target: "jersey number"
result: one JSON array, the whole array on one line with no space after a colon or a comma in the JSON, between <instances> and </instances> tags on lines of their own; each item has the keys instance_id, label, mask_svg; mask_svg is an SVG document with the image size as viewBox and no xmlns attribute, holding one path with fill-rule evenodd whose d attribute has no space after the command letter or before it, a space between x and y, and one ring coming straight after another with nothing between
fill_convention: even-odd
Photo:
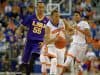
<instances>
[{"instance_id":1,"label":"jersey number","mask_svg":"<svg viewBox=\"0 0 100 75\"><path fill-rule=\"evenodd\" d=\"M33 30L34 33L41 34L41 32L42 28L38 27L34 27Z\"/></svg>"}]
</instances>

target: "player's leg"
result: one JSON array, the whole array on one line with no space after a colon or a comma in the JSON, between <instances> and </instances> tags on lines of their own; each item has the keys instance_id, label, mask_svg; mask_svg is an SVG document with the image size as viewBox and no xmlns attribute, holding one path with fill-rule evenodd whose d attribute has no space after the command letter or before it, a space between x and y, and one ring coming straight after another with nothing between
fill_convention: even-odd
<instances>
[{"instance_id":1,"label":"player's leg","mask_svg":"<svg viewBox=\"0 0 100 75\"><path fill-rule=\"evenodd\" d=\"M29 63L29 65L27 71L27 75L30 75L31 72L33 72L33 67L35 63L35 60L39 58L40 54L36 53L32 53L31 56Z\"/></svg>"},{"instance_id":2,"label":"player's leg","mask_svg":"<svg viewBox=\"0 0 100 75\"><path fill-rule=\"evenodd\" d=\"M49 63L49 59L48 56L45 55L48 53L46 53L48 49L46 45L43 45L42 47L40 56L41 68L42 75L47 75L47 63Z\"/></svg>"},{"instance_id":3,"label":"player's leg","mask_svg":"<svg viewBox=\"0 0 100 75\"><path fill-rule=\"evenodd\" d=\"M42 75L47 75L47 64L46 66L47 63L47 59L46 61L47 57L48 56L44 56L42 53L40 56L41 68Z\"/></svg>"},{"instance_id":4,"label":"player's leg","mask_svg":"<svg viewBox=\"0 0 100 75\"><path fill-rule=\"evenodd\" d=\"M63 74L64 70L70 66L71 64L72 66L72 61L73 63L77 52L76 47L75 45L71 45L66 56L66 60L65 61L63 70L61 74Z\"/></svg>"},{"instance_id":5,"label":"player's leg","mask_svg":"<svg viewBox=\"0 0 100 75\"><path fill-rule=\"evenodd\" d=\"M46 64L43 64L42 62L41 69L42 75L47 75L47 68Z\"/></svg>"},{"instance_id":6,"label":"player's leg","mask_svg":"<svg viewBox=\"0 0 100 75\"><path fill-rule=\"evenodd\" d=\"M30 42L31 41L27 40L24 51L23 50L22 60L22 64L19 66L22 66L18 69L21 70L23 73L23 71L27 73L28 64L31 54L31 50L30 52L31 47Z\"/></svg>"},{"instance_id":7,"label":"player's leg","mask_svg":"<svg viewBox=\"0 0 100 75\"><path fill-rule=\"evenodd\" d=\"M72 61L74 61L75 58L77 53L77 49L75 45L71 45L66 56L66 59L64 64L65 66L69 66L70 65Z\"/></svg>"},{"instance_id":8,"label":"player's leg","mask_svg":"<svg viewBox=\"0 0 100 75\"><path fill-rule=\"evenodd\" d=\"M78 45L77 50L78 50L77 59L82 62L83 62L84 58L86 57L87 45L83 44L85 45Z\"/></svg>"},{"instance_id":9,"label":"player's leg","mask_svg":"<svg viewBox=\"0 0 100 75\"><path fill-rule=\"evenodd\" d=\"M57 54L54 46L48 46L48 52L50 59L51 57L50 65L51 63L50 70L50 75L56 75L57 73Z\"/></svg>"},{"instance_id":10,"label":"player's leg","mask_svg":"<svg viewBox=\"0 0 100 75\"><path fill-rule=\"evenodd\" d=\"M57 75L57 58L51 58L51 62L50 71L50 75Z\"/></svg>"},{"instance_id":11,"label":"player's leg","mask_svg":"<svg viewBox=\"0 0 100 75\"><path fill-rule=\"evenodd\" d=\"M65 54L66 48L62 48L64 49L57 49L57 65L59 65L61 66L58 66L57 71L57 75L61 75L62 69L63 71L63 67L65 56Z\"/></svg>"},{"instance_id":12,"label":"player's leg","mask_svg":"<svg viewBox=\"0 0 100 75\"><path fill-rule=\"evenodd\" d=\"M77 60L81 61L79 65L78 64L79 68L79 71L77 73L80 75L81 73L81 75L85 72L82 70L82 66L85 60L85 56L86 58L85 54L86 56L87 45L83 44L85 45L78 45L78 49L76 50L79 50L79 53L77 57Z\"/></svg>"},{"instance_id":13,"label":"player's leg","mask_svg":"<svg viewBox=\"0 0 100 75\"><path fill-rule=\"evenodd\" d=\"M31 74L29 73L34 72L33 68L36 60L37 59L40 57L40 52L41 48L40 47L40 42L42 41L33 40L35 41L31 41L31 46L32 44L31 49L31 55L29 63L29 64L28 68L29 66L28 70L28 74Z\"/></svg>"}]
</instances>

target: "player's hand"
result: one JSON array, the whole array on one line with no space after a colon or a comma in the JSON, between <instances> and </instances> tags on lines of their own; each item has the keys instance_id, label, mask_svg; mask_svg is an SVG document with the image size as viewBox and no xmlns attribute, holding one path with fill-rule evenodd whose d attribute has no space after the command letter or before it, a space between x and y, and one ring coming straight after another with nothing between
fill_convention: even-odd
<instances>
[{"instance_id":1,"label":"player's hand","mask_svg":"<svg viewBox=\"0 0 100 75\"><path fill-rule=\"evenodd\" d=\"M41 49L44 56L47 56L48 54L48 48L46 44L43 44L42 49Z\"/></svg>"},{"instance_id":2,"label":"player's hand","mask_svg":"<svg viewBox=\"0 0 100 75\"><path fill-rule=\"evenodd\" d=\"M79 27L75 25L76 26L71 27L74 29L78 30L79 28Z\"/></svg>"},{"instance_id":3,"label":"player's hand","mask_svg":"<svg viewBox=\"0 0 100 75\"><path fill-rule=\"evenodd\" d=\"M17 36L21 36L22 34L22 33L20 29L17 29L15 32Z\"/></svg>"},{"instance_id":4,"label":"player's hand","mask_svg":"<svg viewBox=\"0 0 100 75\"><path fill-rule=\"evenodd\" d=\"M41 49L44 44L44 42L39 42L39 44Z\"/></svg>"},{"instance_id":5,"label":"player's hand","mask_svg":"<svg viewBox=\"0 0 100 75\"><path fill-rule=\"evenodd\" d=\"M46 44L44 47L44 55L47 56L48 54L48 48Z\"/></svg>"}]
</instances>

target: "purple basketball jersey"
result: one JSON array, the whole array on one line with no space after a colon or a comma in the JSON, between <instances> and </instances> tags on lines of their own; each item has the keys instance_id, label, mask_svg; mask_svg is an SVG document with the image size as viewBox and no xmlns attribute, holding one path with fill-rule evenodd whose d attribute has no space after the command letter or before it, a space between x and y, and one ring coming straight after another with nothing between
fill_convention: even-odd
<instances>
[{"instance_id":1,"label":"purple basketball jersey","mask_svg":"<svg viewBox=\"0 0 100 75\"><path fill-rule=\"evenodd\" d=\"M28 27L29 29L27 35L27 39L36 40L44 41L43 40L45 32L45 25L47 24L48 20L48 19L49 18L45 17L41 20L38 19L36 15L37 14L33 14L33 15L26 18L24 19L26 20L23 20L22 24Z\"/></svg>"}]
</instances>

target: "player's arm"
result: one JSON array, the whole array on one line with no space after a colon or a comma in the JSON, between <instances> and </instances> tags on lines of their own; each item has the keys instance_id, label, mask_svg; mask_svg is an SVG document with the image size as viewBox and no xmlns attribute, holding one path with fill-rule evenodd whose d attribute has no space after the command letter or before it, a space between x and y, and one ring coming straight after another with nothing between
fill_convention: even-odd
<instances>
[{"instance_id":1,"label":"player's arm","mask_svg":"<svg viewBox=\"0 0 100 75\"><path fill-rule=\"evenodd\" d=\"M84 34L85 36L90 37L91 37L90 31L90 27L87 21L82 21L79 23L78 24L75 28L77 30Z\"/></svg>"},{"instance_id":2,"label":"player's arm","mask_svg":"<svg viewBox=\"0 0 100 75\"><path fill-rule=\"evenodd\" d=\"M87 43L90 43L88 44L92 43L92 39L93 40L91 36L91 34L89 28L84 28L84 30L82 30L78 27L76 27L76 31L77 30L85 35Z\"/></svg>"},{"instance_id":3,"label":"player's arm","mask_svg":"<svg viewBox=\"0 0 100 75\"><path fill-rule=\"evenodd\" d=\"M45 28L45 34L44 38L44 42L46 45L50 37L50 29L47 25Z\"/></svg>"},{"instance_id":4,"label":"player's arm","mask_svg":"<svg viewBox=\"0 0 100 75\"><path fill-rule=\"evenodd\" d=\"M45 37L43 38L45 38L44 42L46 43L44 44L48 44L47 45L52 43L55 42L56 38L56 37L52 39L50 37L50 28L47 26L45 30Z\"/></svg>"},{"instance_id":5,"label":"player's arm","mask_svg":"<svg viewBox=\"0 0 100 75\"><path fill-rule=\"evenodd\" d=\"M18 28L18 30L22 30L21 31L27 28L25 26L21 24Z\"/></svg>"},{"instance_id":6,"label":"player's arm","mask_svg":"<svg viewBox=\"0 0 100 75\"><path fill-rule=\"evenodd\" d=\"M21 24L21 28L25 28L25 27L29 28L31 24L31 22L29 22L33 19L32 18L31 16L27 16L26 18L22 19Z\"/></svg>"},{"instance_id":7,"label":"player's arm","mask_svg":"<svg viewBox=\"0 0 100 75\"><path fill-rule=\"evenodd\" d=\"M21 35L23 31L27 29L25 26L21 25L17 28L16 33L17 35Z\"/></svg>"},{"instance_id":8,"label":"player's arm","mask_svg":"<svg viewBox=\"0 0 100 75\"><path fill-rule=\"evenodd\" d=\"M20 32L21 34L22 31L27 29L28 27L29 29L30 24L31 16L27 16L26 18L22 19L22 20L19 27L18 28L16 32L19 33Z\"/></svg>"},{"instance_id":9,"label":"player's arm","mask_svg":"<svg viewBox=\"0 0 100 75\"><path fill-rule=\"evenodd\" d=\"M83 30L82 30L78 27L74 28L79 31L85 35L85 36L90 37L91 37L90 30L87 28L86 28Z\"/></svg>"},{"instance_id":10,"label":"player's arm","mask_svg":"<svg viewBox=\"0 0 100 75\"><path fill-rule=\"evenodd\" d=\"M45 29L45 43L48 44L53 43L51 42L55 40L54 39L50 39L50 28L47 26Z\"/></svg>"},{"instance_id":11,"label":"player's arm","mask_svg":"<svg viewBox=\"0 0 100 75\"><path fill-rule=\"evenodd\" d=\"M65 25L65 30L69 30L70 29L69 24L66 19L63 19L63 21Z\"/></svg>"},{"instance_id":12,"label":"player's arm","mask_svg":"<svg viewBox=\"0 0 100 75\"><path fill-rule=\"evenodd\" d=\"M71 26L66 19L63 19L63 21L65 25L65 29L67 34L72 35L74 34L74 30L72 26L71 28Z\"/></svg>"}]
</instances>

